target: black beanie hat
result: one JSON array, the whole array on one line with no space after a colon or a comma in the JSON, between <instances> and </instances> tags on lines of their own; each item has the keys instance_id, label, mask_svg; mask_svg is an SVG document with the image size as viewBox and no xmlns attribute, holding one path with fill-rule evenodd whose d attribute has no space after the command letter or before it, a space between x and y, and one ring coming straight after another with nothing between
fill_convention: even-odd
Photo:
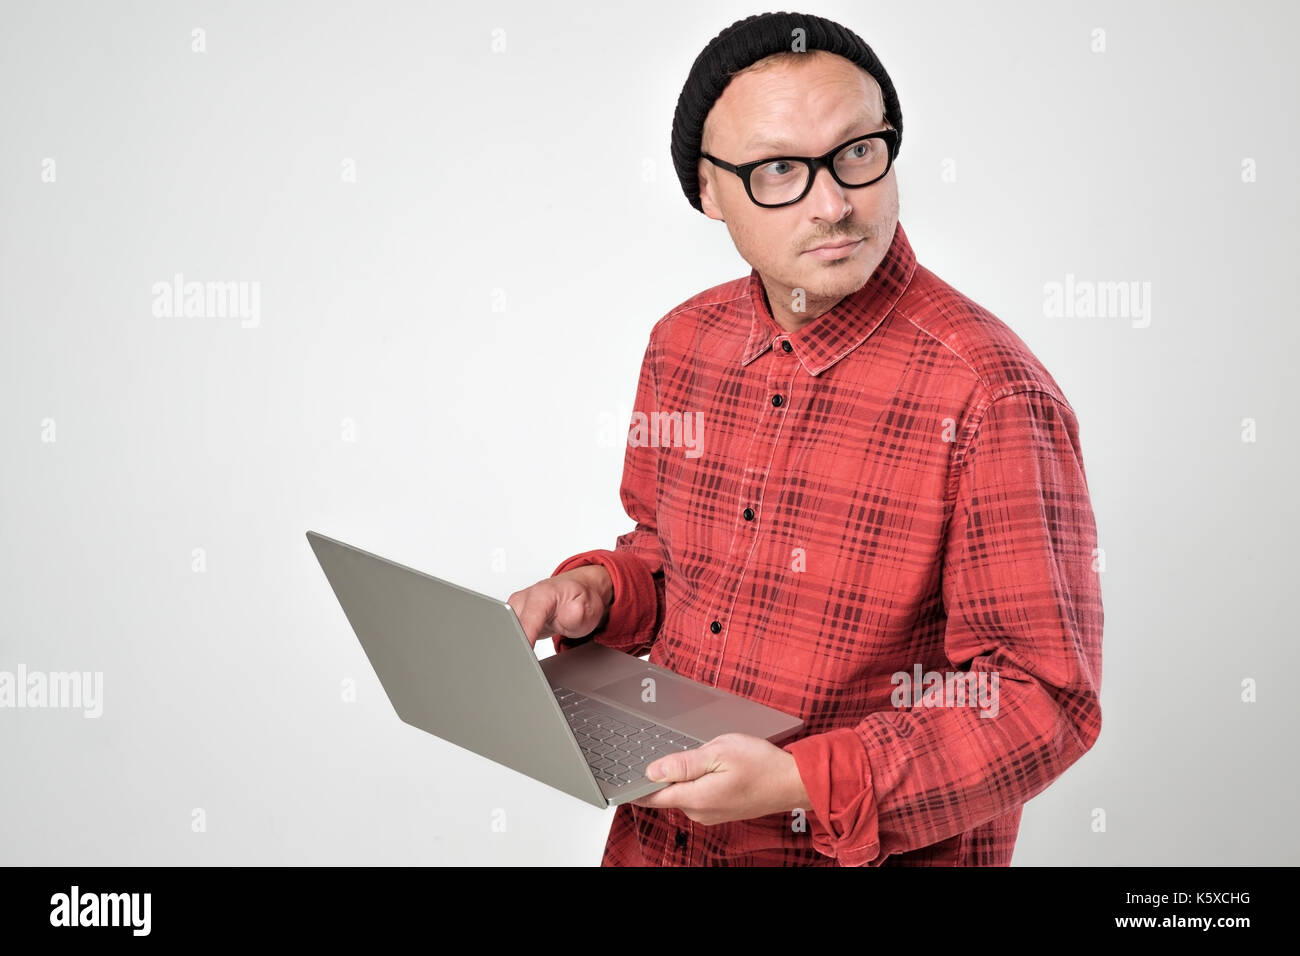
<instances>
[{"instance_id":1,"label":"black beanie hat","mask_svg":"<svg viewBox=\"0 0 1300 956\"><path fill-rule=\"evenodd\" d=\"M712 39L695 60L678 100L673 120L671 139L671 156L683 189L692 206L703 213L699 195L698 166L705 118L731 79L731 74L769 55L780 52L792 52L796 29L803 29L802 43L805 51L822 50L840 55L866 70L881 87L886 120L898 133L898 143L901 148L902 121L898 98L888 74L869 46L854 32L833 21L812 15L779 12L754 15L733 23Z\"/></svg>"}]
</instances>

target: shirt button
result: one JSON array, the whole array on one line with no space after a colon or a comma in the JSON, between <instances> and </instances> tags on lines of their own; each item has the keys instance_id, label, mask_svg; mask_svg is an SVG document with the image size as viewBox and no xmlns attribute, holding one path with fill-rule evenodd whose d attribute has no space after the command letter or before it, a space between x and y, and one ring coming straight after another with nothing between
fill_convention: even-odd
<instances>
[{"instance_id":1,"label":"shirt button","mask_svg":"<svg viewBox=\"0 0 1300 956\"><path fill-rule=\"evenodd\" d=\"M677 830L675 841L678 848L684 848L687 844L688 839L687 834L683 831Z\"/></svg>"},{"instance_id":2,"label":"shirt button","mask_svg":"<svg viewBox=\"0 0 1300 956\"><path fill-rule=\"evenodd\" d=\"M787 353L792 352L792 346L788 340L783 340L781 344L781 348Z\"/></svg>"},{"instance_id":3,"label":"shirt button","mask_svg":"<svg viewBox=\"0 0 1300 956\"><path fill-rule=\"evenodd\" d=\"M784 400L780 394L772 395L771 401L772 405L778 407L782 405Z\"/></svg>"},{"instance_id":4,"label":"shirt button","mask_svg":"<svg viewBox=\"0 0 1300 956\"><path fill-rule=\"evenodd\" d=\"M743 515L744 519L748 521L753 520L755 513L752 508L744 508Z\"/></svg>"},{"instance_id":5,"label":"shirt button","mask_svg":"<svg viewBox=\"0 0 1300 956\"><path fill-rule=\"evenodd\" d=\"M710 630L715 634L719 633L723 627L719 621L715 620L710 625Z\"/></svg>"}]
</instances>

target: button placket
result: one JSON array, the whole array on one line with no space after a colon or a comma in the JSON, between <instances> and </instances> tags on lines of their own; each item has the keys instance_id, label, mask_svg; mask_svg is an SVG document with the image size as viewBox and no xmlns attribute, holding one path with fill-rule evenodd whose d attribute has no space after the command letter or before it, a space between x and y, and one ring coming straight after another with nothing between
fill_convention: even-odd
<instances>
[{"instance_id":1,"label":"button placket","mask_svg":"<svg viewBox=\"0 0 1300 956\"><path fill-rule=\"evenodd\" d=\"M742 553L744 557L730 589L730 605L733 609L757 546L762 508L762 496L782 430L797 365L780 361L793 351L787 340L781 339L781 350L773 347L764 366L767 370L762 387L765 398L759 408L759 419L743 470L743 478L740 484L739 520L733 538L731 553ZM730 611L710 621L709 630L714 635L722 635L716 651L705 654L697 678L714 686L721 669L727 644L726 629Z\"/></svg>"}]
</instances>

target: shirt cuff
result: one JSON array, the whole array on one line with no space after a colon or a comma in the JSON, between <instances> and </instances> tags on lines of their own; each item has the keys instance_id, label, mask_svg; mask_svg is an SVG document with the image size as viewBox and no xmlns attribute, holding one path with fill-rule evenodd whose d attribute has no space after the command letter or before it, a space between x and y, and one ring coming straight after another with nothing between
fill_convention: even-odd
<instances>
[{"instance_id":1,"label":"shirt cuff","mask_svg":"<svg viewBox=\"0 0 1300 956\"><path fill-rule=\"evenodd\" d=\"M879 864L879 848L878 817L869 762L864 745L853 728L838 728L827 732L804 737L784 745L782 749L792 754L810 801L809 833L815 850L847 866Z\"/></svg>"},{"instance_id":2,"label":"shirt cuff","mask_svg":"<svg viewBox=\"0 0 1300 956\"><path fill-rule=\"evenodd\" d=\"M654 626L658 609L658 600L654 578L642 561L630 553L603 549L595 549L567 558L552 573L551 577L580 566L599 564L609 572L613 587L613 600L605 623L589 634L575 638L552 634L554 650L559 653L593 640L620 650L640 643Z\"/></svg>"}]
</instances>

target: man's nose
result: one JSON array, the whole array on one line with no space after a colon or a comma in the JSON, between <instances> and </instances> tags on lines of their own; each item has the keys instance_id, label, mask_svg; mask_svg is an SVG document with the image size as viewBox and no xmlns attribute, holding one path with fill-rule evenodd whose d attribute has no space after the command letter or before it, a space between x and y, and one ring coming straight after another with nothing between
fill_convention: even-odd
<instances>
[{"instance_id":1,"label":"man's nose","mask_svg":"<svg viewBox=\"0 0 1300 956\"><path fill-rule=\"evenodd\" d=\"M822 219L834 222L841 220L850 212L846 189L835 180L829 167L823 167L816 170L809 193L805 198L805 202L811 204L810 211Z\"/></svg>"}]
</instances>

